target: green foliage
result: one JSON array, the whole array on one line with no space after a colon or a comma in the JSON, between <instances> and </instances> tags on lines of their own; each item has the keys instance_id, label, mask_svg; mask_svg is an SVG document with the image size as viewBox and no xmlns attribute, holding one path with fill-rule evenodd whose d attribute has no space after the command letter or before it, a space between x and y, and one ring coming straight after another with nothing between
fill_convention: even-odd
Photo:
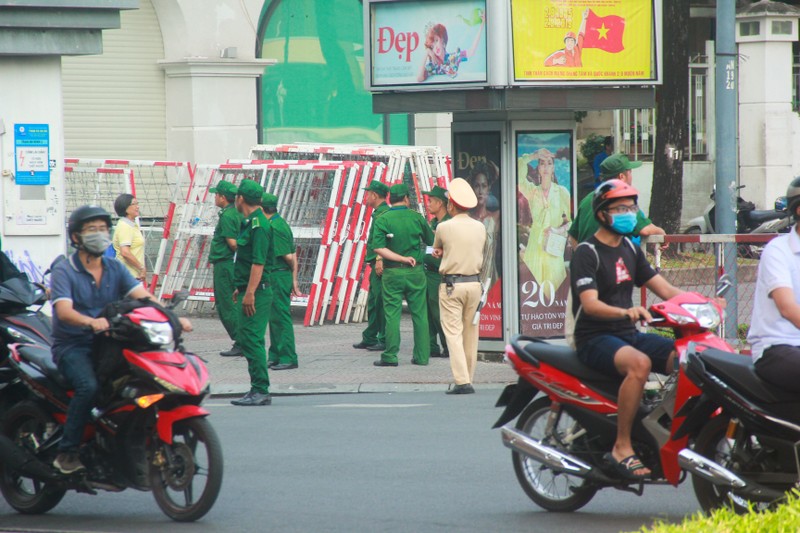
<instances>
[{"instance_id":1,"label":"green foliage","mask_svg":"<svg viewBox=\"0 0 800 533\"><path fill-rule=\"evenodd\" d=\"M779 506L774 510L763 512L756 512L751 509L747 514L740 515L728 508L718 509L709 516L698 513L686 518L679 524L669 524L662 522L658 522L651 527L642 527L639 531L643 533L674 533L685 532L716 533L720 532L731 533L747 533L759 531L774 533L787 533L800 531L800 492L795 490L786 503Z\"/></svg>"},{"instance_id":2,"label":"green foliage","mask_svg":"<svg viewBox=\"0 0 800 533\"><path fill-rule=\"evenodd\" d=\"M591 133L584 141L580 148L581 155L589 162L593 161L596 155L605 150L604 146L605 136L599 135L595 133Z\"/></svg>"},{"instance_id":3,"label":"green foliage","mask_svg":"<svg viewBox=\"0 0 800 533\"><path fill-rule=\"evenodd\" d=\"M750 325L746 323L742 323L737 325L737 337L740 343L741 344L745 344L749 330Z\"/></svg>"}]
</instances>

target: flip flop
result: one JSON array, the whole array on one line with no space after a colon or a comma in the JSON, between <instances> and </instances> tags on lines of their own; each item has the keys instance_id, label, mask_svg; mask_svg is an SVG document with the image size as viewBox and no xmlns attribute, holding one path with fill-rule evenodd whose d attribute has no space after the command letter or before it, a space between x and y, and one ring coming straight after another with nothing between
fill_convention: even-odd
<instances>
[{"instance_id":1,"label":"flip flop","mask_svg":"<svg viewBox=\"0 0 800 533\"><path fill-rule=\"evenodd\" d=\"M613 466L617 473L626 479L633 480L643 480L650 477L651 473L640 475L633 474L636 471L646 468L638 457L634 454L627 457L620 461L616 460L611 453L605 453L604 459Z\"/></svg>"}]
</instances>

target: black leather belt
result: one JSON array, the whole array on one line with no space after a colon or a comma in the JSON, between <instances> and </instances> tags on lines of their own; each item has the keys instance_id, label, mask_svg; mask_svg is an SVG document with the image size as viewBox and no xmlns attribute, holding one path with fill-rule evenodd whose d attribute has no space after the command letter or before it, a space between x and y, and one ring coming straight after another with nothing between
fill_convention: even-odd
<instances>
[{"instance_id":1,"label":"black leather belt","mask_svg":"<svg viewBox=\"0 0 800 533\"><path fill-rule=\"evenodd\" d=\"M265 289L269 287L269 283L265 282L261 282L256 286L256 290L261 290ZM247 289L247 285L243 286L237 287L237 290L241 293L245 293Z\"/></svg>"},{"instance_id":2,"label":"black leather belt","mask_svg":"<svg viewBox=\"0 0 800 533\"><path fill-rule=\"evenodd\" d=\"M480 282L479 274L473 275L465 275L453 274L455 275L443 274L442 277L443 283L448 284L472 282Z\"/></svg>"},{"instance_id":3,"label":"black leather belt","mask_svg":"<svg viewBox=\"0 0 800 533\"><path fill-rule=\"evenodd\" d=\"M439 272L438 268L436 268L427 264L424 264L424 267L426 271L435 273L439 273Z\"/></svg>"},{"instance_id":4,"label":"black leather belt","mask_svg":"<svg viewBox=\"0 0 800 533\"><path fill-rule=\"evenodd\" d=\"M405 263L398 263L390 265L388 264L384 261L384 269L401 268L414 268L410 265Z\"/></svg>"}]
</instances>

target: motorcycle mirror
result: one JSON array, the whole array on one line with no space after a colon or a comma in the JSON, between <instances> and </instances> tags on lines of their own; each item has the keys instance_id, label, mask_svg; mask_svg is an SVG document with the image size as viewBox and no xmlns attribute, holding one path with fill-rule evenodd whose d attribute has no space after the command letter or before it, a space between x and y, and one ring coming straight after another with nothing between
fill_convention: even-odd
<instances>
[{"instance_id":1,"label":"motorcycle mirror","mask_svg":"<svg viewBox=\"0 0 800 533\"><path fill-rule=\"evenodd\" d=\"M787 197L785 196L781 196L775 200L774 208L778 211L785 211L787 208Z\"/></svg>"},{"instance_id":2,"label":"motorcycle mirror","mask_svg":"<svg viewBox=\"0 0 800 533\"><path fill-rule=\"evenodd\" d=\"M182 289L173 294L172 301L172 308L182 303L187 300L190 294L189 290L185 289Z\"/></svg>"},{"instance_id":3,"label":"motorcycle mirror","mask_svg":"<svg viewBox=\"0 0 800 533\"><path fill-rule=\"evenodd\" d=\"M44 274L45 276L51 273L58 264L65 260L66 260L66 256L64 254L60 254L52 261L49 267L45 272Z\"/></svg>"},{"instance_id":4,"label":"motorcycle mirror","mask_svg":"<svg viewBox=\"0 0 800 533\"><path fill-rule=\"evenodd\" d=\"M727 274L722 275L717 282L716 290L715 293L717 297L723 296L733 285L733 279Z\"/></svg>"}]
</instances>

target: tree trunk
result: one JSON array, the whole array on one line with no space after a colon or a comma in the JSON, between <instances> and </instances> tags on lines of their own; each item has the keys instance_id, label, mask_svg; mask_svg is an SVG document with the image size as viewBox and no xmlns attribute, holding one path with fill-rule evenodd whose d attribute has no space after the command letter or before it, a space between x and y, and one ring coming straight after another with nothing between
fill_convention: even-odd
<instances>
[{"instance_id":1,"label":"tree trunk","mask_svg":"<svg viewBox=\"0 0 800 533\"><path fill-rule=\"evenodd\" d=\"M656 135L654 151L654 169L650 208L650 217L656 225L660 226L669 234L677 233L680 227L682 200L683 154L687 144L687 114L689 80L688 65L688 34L686 30L689 24L690 0L670 0L663 3L663 43L662 47L663 73L663 84L657 88L656 121Z\"/></svg>"}]
</instances>

